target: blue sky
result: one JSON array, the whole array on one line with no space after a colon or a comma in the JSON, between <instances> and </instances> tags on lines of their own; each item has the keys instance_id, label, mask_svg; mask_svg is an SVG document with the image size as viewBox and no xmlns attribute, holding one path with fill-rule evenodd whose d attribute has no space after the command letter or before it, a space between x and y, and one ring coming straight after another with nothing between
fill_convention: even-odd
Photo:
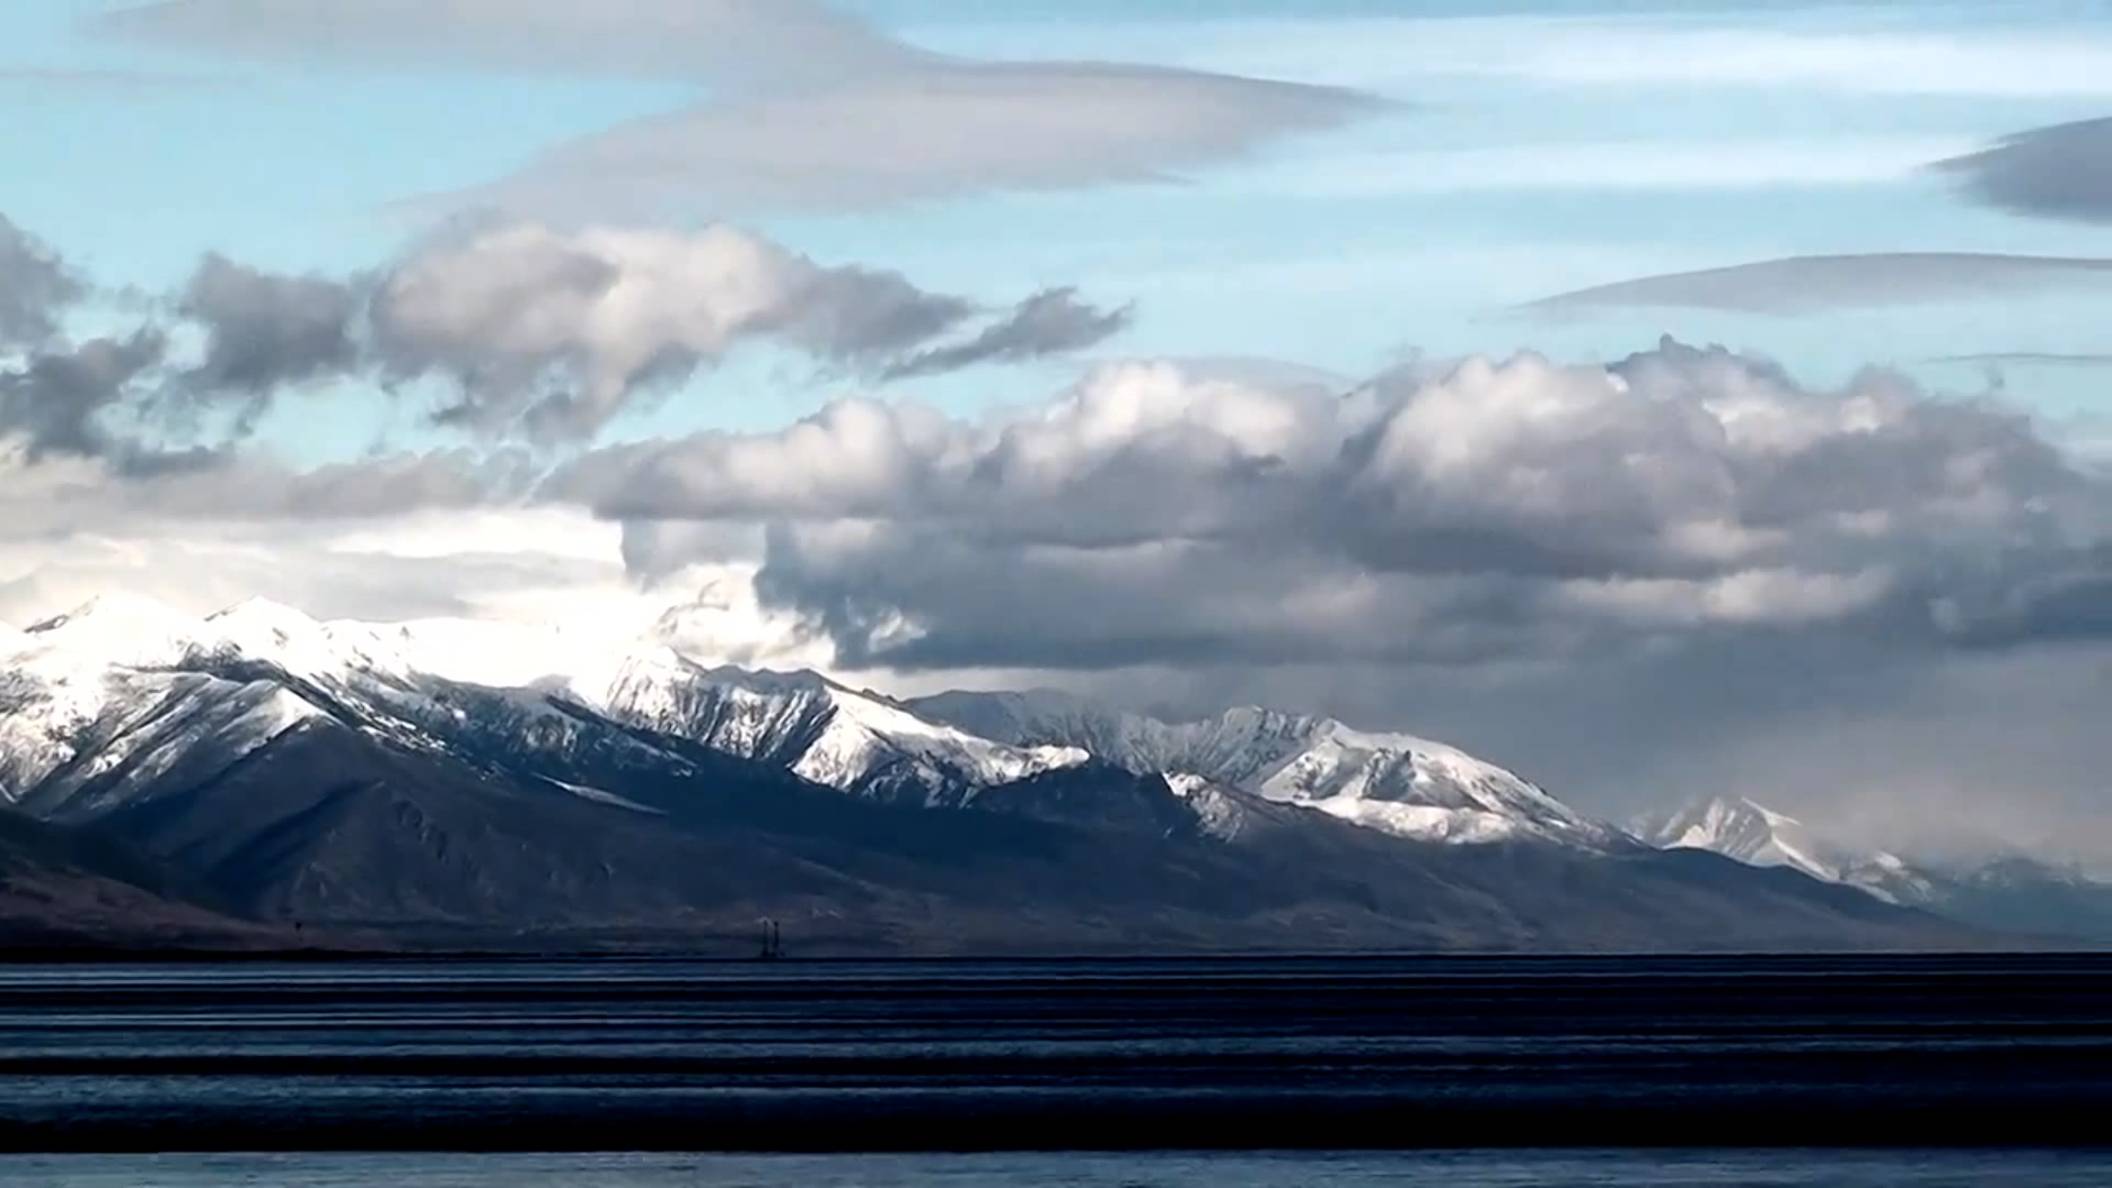
<instances>
[{"instance_id":1,"label":"blue sky","mask_svg":"<svg viewBox=\"0 0 2112 1188\"><path fill-rule=\"evenodd\" d=\"M1074 283L1102 302L1136 304L1134 328L1099 352L1127 356L1265 355L1361 377L1399 358L1537 349L1565 359L1617 358L1669 334L1764 352L1825 383L1872 362L1900 365L1945 390L1985 388L1985 368L1925 362L1955 353L2090 352L2112 310L2112 288L1786 317L1665 309L1613 311L1554 323L1509 312L1520 301L1633 276L1807 253L1946 250L2065 255L2112 254L2112 228L2024 218L1966 203L1920 165L2018 130L2093 115L2112 97L2112 9L2074 2L1983 5L1261 3L1066 4L870 1L844 5L921 46L979 58L1081 57L1168 64L1362 88L1398 105L1338 130L1272 142L1245 160L1185 170L1181 182L964 197L820 216L753 208L737 218L821 259L896 268L923 284L997 301L1032 288ZM348 274L391 260L419 230L401 200L482 184L568 138L690 101L694 89L663 81L251 58L117 43L82 27L105 0L64 0L0 13L0 68L134 72L140 76L0 80L0 148L11 162L0 207L107 284L169 290L211 249L270 269ZM843 386L752 351L616 434L710 425L759 427L811 409ZM946 377L916 391L950 409L1037 399L1076 372L1068 360ZM2096 413L2102 376L2084 368L2008 364L2007 394L2056 416ZM394 425L383 400L336 404L334 445L294 424L269 426L278 447L311 458Z\"/></svg>"}]
</instances>

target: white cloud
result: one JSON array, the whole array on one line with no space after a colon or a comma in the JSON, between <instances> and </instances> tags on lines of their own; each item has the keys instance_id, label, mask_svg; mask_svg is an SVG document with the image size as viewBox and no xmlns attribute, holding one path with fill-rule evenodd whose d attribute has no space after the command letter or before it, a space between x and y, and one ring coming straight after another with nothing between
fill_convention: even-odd
<instances>
[{"instance_id":1,"label":"white cloud","mask_svg":"<svg viewBox=\"0 0 2112 1188\"><path fill-rule=\"evenodd\" d=\"M386 373L402 378L438 371L456 380L462 399L442 417L500 437L518 431L540 440L588 438L631 403L678 383L747 342L774 342L827 365L891 374L923 374L1082 349L1123 329L1128 315L1101 311L1062 289L1033 295L962 344L941 338L979 312L966 298L924 291L896 273L847 266L825 267L756 235L719 224L688 233L599 227L566 234L540 224L510 224L419 250L380 282L372 302L373 349Z\"/></svg>"},{"instance_id":2,"label":"white cloud","mask_svg":"<svg viewBox=\"0 0 2112 1188\"><path fill-rule=\"evenodd\" d=\"M415 255L385 280L374 300L376 344L390 368L409 374L436 368L458 376L465 391L460 420L501 430L526 417L530 431L557 436L590 435L654 378L679 378L749 338L775 337L798 344L825 358L856 359L914 346L966 317L971 307L959 299L925 294L898 275L851 268L825 268L753 235L720 225L691 234L595 228L569 236L532 223L486 231L456 245L435 247Z\"/></svg>"},{"instance_id":3,"label":"white cloud","mask_svg":"<svg viewBox=\"0 0 2112 1188\"><path fill-rule=\"evenodd\" d=\"M637 649L647 637L675 642L701 660L778 667L830 666L834 649L802 627L797 616L763 606L755 593L756 560L727 559L686 564L644 580L626 567L622 529L574 509L539 507L428 511L330 524L202 519L114 524L58 539L0 533L0 622L25 625L66 611L101 593L124 589L202 615L259 595L323 618L402 622L438 675L493 684L525 684L555 671L591 672Z\"/></svg>"}]
</instances>

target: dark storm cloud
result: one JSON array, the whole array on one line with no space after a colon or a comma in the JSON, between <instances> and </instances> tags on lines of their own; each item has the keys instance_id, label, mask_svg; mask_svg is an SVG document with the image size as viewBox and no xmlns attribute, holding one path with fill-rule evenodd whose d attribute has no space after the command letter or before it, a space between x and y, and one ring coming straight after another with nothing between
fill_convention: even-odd
<instances>
[{"instance_id":1,"label":"dark storm cloud","mask_svg":"<svg viewBox=\"0 0 2112 1188\"><path fill-rule=\"evenodd\" d=\"M988 327L967 342L917 353L887 368L885 379L897 379L952 371L990 361L1021 361L1091 348L1126 329L1134 316L1131 309L1104 310L1080 301L1075 288L1045 290L1026 299L1003 320Z\"/></svg>"},{"instance_id":2,"label":"dark storm cloud","mask_svg":"<svg viewBox=\"0 0 2112 1188\"><path fill-rule=\"evenodd\" d=\"M1902 305L2096 286L2112 294L2112 259L1969 253L1878 253L1854 255L1795 257L1699 271L1643 277L1556 295L1520 307L1520 312L1556 316L1607 308L1678 307L1790 316L1847 308Z\"/></svg>"},{"instance_id":3,"label":"dark storm cloud","mask_svg":"<svg viewBox=\"0 0 2112 1188\"><path fill-rule=\"evenodd\" d=\"M2091 552L2037 565L2021 574L2010 573L1976 587L1948 594L1935 604L1936 622L1945 633L1959 642L1976 646L1999 646L2025 642L2057 642L2096 639L2112 640L2112 547L2101 547Z\"/></svg>"},{"instance_id":4,"label":"dark storm cloud","mask_svg":"<svg viewBox=\"0 0 2112 1188\"><path fill-rule=\"evenodd\" d=\"M2112 222L2112 118L2101 118L2036 129L2016 134L1983 151L1938 163L1935 168L1955 177L1967 194L1989 205L2022 214L2090 222Z\"/></svg>"}]
</instances>

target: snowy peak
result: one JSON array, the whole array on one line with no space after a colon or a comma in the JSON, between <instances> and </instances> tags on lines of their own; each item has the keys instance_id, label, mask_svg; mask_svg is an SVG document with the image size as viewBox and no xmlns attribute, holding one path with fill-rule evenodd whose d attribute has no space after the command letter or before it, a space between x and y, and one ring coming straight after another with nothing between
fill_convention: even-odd
<instances>
[{"instance_id":1,"label":"snowy peak","mask_svg":"<svg viewBox=\"0 0 2112 1188\"><path fill-rule=\"evenodd\" d=\"M234 644L255 655L272 655L291 649L312 649L324 644L328 633L317 621L292 608L265 599L251 599L211 615L203 622L207 631L218 640Z\"/></svg>"},{"instance_id":2,"label":"snowy peak","mask_svg":"<svg viewBox=\"0 0 2112 1188\"><path fill-rule=\"evenodd\" d=\"M1755 866L1788 866L1825 881L1840 881L1840 867L1823 856L1822 848L1799 821L1745 798L1713 798L1694 803L1665 819L1641 822L1637 832L1645 841L1662 849L1706 849Z\"/></svg>"},{"instance_id":3,"label":"snowy peak","mask_svg":"<svg viewBox=\"0 0 2112 1188\"><path fill-rule=\"evenodd\" d=\"M343 687L361 667L334 647L328 629L288 608L256 601L201 620L150 599L108 594L16 636L0 680L0 800L38 799L49 813L65 812L115 796L188 760L213 755L230 762L325 711L294 676L314 686Z\"/></svg>"},{"instance_id":4,"label":"snowy peak","mask_svg":"<svg viewBox=\"0 0 2112 1188\"><path fill-rule=\"evenodd\" d=\"M1891 903L1921 902L1931 893L1931 879L1897 856L1881 851L1861 852L1820 837L1795 818L1742 797L1702 799L1667 817L1639 820L1634 833L1645 842L1663 849L1696 849L1714 852L1757 867L1788 867L1823 881L1858 887Z\"/></svg>"},{"instance_id":5,"label":"snowy peak","mask_svg":"<svg viewBox=\"0 0 2112 1188\"><path fill-rule=\"evenodd\" d=\"M277 665L293 672L339 669L372 661L373 656L345 656L335 636L340 629L321 624L294 609L263 600L251 600L201 619L152 600L130 595L105 595L33 627L15 639L17 657L26 665L86 672L99 668L167 670L238 660Z\"/></svg>"},{"instance_id":6,"label":"snowy peak","mask_svg":"<svg viewBox=\"0 0 2112 1188\"><path fill-rule=\"evenodd\" d=\"M19 638L20 656L65 661L75 666L110 665L139 668L168 667L182 662L198 642L200 624L196 619L156 601L132 595L102 595L66 613L31 626Z\"/></svg>"},{"instance_id":7,"label":"snowy peak","mask_svg":"<svg viewBox=\"0 0 2112 1188\"><path fill-rule=\"evenodd\" d=\"M852 690L811 672L777 673L703 667L663 646L629 659L603 688L575 687L592 706L621 722L686 739L725 753L782 764L803 778L844 791L928 803L965 803L982 789L1086 762L1089 756L1077 748L1009 746L924 718L891 699Z\"/></svg>"}]
</instances>

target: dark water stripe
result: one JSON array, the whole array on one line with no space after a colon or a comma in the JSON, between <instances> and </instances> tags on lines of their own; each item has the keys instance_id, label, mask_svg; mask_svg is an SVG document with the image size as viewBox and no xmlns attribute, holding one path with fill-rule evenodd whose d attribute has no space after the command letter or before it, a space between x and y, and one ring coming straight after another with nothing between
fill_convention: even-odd
<instances>
[{"instance_id":1,"label":"dark water stripe","mask_svg":"<svg viewBox=\"0 0 2112 1188\"><path fill-rule=\"evenodd\" d=\"M302 966L282 981L256 966L8 968L0 978L0 1149L929 1150L1673 1145L2098 1144L2112 1099L2112 960L2024 958L1683 961L1394 961L959 966L925 963L747 967L675 962L570 962Z\"/></svg>"},{"instance_id":2,"label":"dark water stripe","mask_svg":"<svg viewBox=\"0 0 2112 1188\"><path fill-rule=\"evenodd\" d=\"M398 1091L368 1099L309 1100L292 1107L248 1100L222 1109L120 1110L79 1108L0 1121L0 1150L69 1151L375 1150L530 1151L670 1150L808 1152L1067 1150L1347 1150L1572 1147L2105 1147L2103 1117L2055 1094L2019 1097L1993 1110L1966 1089L1922 1091L1883 1100L1821 1088L1769 1094L1703 1093L1675 1097L1551 1092L1509 1097L1361 1094L1105 1092L1092 1096L970 1089L904 1094L623 1093L592 1086L564 1094L491 1096L465 1089L434 1096Z\"/></svg>"}]
</instances>

